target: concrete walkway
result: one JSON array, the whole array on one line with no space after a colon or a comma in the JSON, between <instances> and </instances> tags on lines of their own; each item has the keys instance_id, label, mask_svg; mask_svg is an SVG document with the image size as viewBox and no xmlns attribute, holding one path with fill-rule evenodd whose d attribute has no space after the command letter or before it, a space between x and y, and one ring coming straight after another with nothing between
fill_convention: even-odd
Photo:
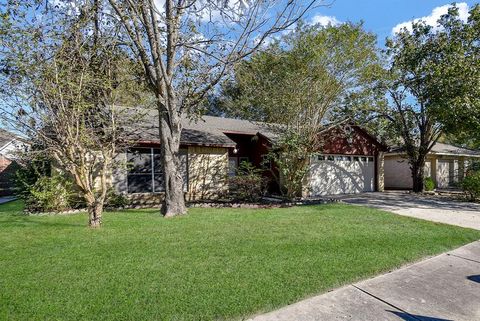
<instances>
[{"instance_id":1,"label":"concrete walkway","mask_svg":"<svg viewBox=\"0 0 480 321\"><path fill-rule=\"evenodd\" d=\"M399 191L390 191L392 192L374 193L368 193L338 196L337 198L346 203L378 208L398 214L422 219L480 230L480 204L453 200L447 197L441 196L433 196L417 195Z\"/></svg>"},{"instance_id":2,"label":"concrete walkway","mask_svg":"<svg viewBox=\"0 0 480 321\"><path fill-rule=\"evenodd\" d=\"M291 305L272 312L254 317L251 321L314 321L347 320L370 321L382 320L443 321L451 320L460 321L471 321L480 320L480 242L478 241L455 250L426 260L378 277L347 286Z\"/></svg>"}]
</instances>

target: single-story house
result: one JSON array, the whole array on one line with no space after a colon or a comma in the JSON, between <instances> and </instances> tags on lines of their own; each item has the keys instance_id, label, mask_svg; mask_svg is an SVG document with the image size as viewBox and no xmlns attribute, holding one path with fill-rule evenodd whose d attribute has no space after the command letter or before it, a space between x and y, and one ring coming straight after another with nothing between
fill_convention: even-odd
<instances>
[{"instance_id":1,"label":"single-story house","mask_svg":"<svg viewBox=\"0 0 480 321\"><path fill-rule=\"evenodd\" d=\"M15 163L16 153L28 147L28 145L23 139L16 135L4 129L0 129L0 196L4 196L13 194L14 183L14 179L15 173L18 168L17 164Z\"/></svg>"},{"instance_id":2,"label":"single-story house","mask_svg":"<svg viewBox=\"0 0 480 321\"><path fill-rule=\"evenodd\" d=\"M182 126L180 156L181 157L186 199L191 200L215 198L228 192L228 175L235 175L236 168L243 161L248 161L259 168L263 168L264 178L272 180L273 165L265 165L264 159L276 136L268 124L250 122L245 120L208 116L203 116L196 120L182 119ZM383 152L387 149L359 126L347 126L346 129L334 128L325 135L323 148L311 158L310 172L305 182L305 196L315 196L331 194L369 192L383 189ZM157 117L153 113L147 117L142 129L138 131L135 146L117 155L116 164L129 164L129 166L118 166L113 170L112 184L118 192L126 194L135 203L150 204L160 202L163 188L160 161ZM271 183L270 189L275 191L275 184Z\"/></svg>"},{"instance_id":3,"label":"single-story house","mask_svg":"<svg viewBox=\"0 0 480 321\"><path fill-rule=\"evenodd\" d=\"M447 189L455 187L464 176L469 163L475 160L480 160L480 151L473 150L443 143L436 143L428 155L426 160L424 176L430 177L434 180L435 184L438 189ZM403 150L396 148L385 154L384 163L384 183L386 189L412 189L413 184L410 166Z\"/></svg>"}]
</instances>

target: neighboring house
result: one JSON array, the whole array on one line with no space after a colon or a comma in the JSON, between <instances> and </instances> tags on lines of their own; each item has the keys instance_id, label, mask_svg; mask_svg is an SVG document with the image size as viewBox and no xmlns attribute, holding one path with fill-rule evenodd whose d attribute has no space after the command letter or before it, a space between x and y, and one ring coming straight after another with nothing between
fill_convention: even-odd
<instances>
[{"instance_id":1,"label":"neighboring house","mask_svg":"<svg viewBox=\"0 0 480 321\"><path fill-rule=\"evenodd\" d=\"M16 156L16 152L20 151L25 149L28 144L22 139L16 135L10 132L0 128L0 196L4 196L13 194L14 180L14 176L18 166L15 161Z\"/></svg>"},{"instance_id":2,"label":"neighboring house","mask_svg":"<svg viewBox=\"0 0 480 321\"><path fill-rule=\"evenodd\" d=\"M458 182L464 177L468 164L474 160L480 160L480 151L472 150L438 142L427 156L425 167L425 177L430 177L434 180L435 184L438 189L447 189L456 187ZM394 149L385 154L385 163L384 167L385 173L384 181L386 189L412 189L413 185L412 177L409 163L404 152L400 149Z\"/></svg>"},{"instance_id":3,"label":"neighboring house","mask_svg":"<svg viewBox=\"0 0 480 321\"><path fill-rule=\"evenodd\" d=\"M228 175L235 175L235 170L242 161L248 161L257 167L264 169L263 174L267 180L273 181L272 166L265 163L264 159L276 137L268 125L244 120L208 116L204 116L196 121L183 120L180 154L184 183L184 188L187 200L209 199L224 195L228 190ZM306 180L305 196L315 196L331 194L368 192L383 189L383 151L386 149L371 136L358 126L349 126L347 131L336 128L325 134L324 148L312 156L310 171ZM160 202L163 188L160 162L157 118L152 114L143 125L135 138L136 144L127 151L118 155L116 161L117 167L113 170L112 181L113 185L118 192L127 194L134 203L152 204ZM272 182L270 186L270 191L278 191L278 186Z\"/></svg>"}]
</instances>

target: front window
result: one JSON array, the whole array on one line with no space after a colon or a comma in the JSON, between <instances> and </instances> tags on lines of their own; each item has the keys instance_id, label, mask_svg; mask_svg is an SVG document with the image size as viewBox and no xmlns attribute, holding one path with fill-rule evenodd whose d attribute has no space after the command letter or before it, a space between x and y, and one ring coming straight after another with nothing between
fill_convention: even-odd
<instances>
[{"instance_id":1,"label":"front window","mask_svg":"<svg viewBox=\"0 0 480 321\"><path fill-rule=\"evenodd\" d=\"M127 153L128 170L127 177L128 193L139 193L164 192L164 177L161 164L161 157L159 149L147 148L131 148ZM184 184L184 190L187 191L188 177L188 161L186 151L180 151L181 170L182 172Z\"/></svg>"}]
</instances>

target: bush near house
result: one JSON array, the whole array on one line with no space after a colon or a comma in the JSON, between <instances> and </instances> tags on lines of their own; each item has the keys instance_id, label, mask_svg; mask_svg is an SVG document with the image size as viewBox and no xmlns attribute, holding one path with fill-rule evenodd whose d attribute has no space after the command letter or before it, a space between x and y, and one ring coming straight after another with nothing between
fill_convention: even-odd
<instances>
[{"instance_id":1,"label":"bush near house","mask_svg":"<svg viewBox=\"0 0 480 321\"><path fill-rule=\"evenodd\" d=\"M107 193L107 196L105 202L105 207L109 209L117 209L124 208L129 205L130 205L130 200L123 194L116 192L114 188L110 188Z\"/></svg>"},{"instance_id":2,"label":"bush near house","mask_svg":"<svg viewBox=\"0 0 480 321\"><path fill-rule=\"evenodd\" d=\"M237 200L252 202L258 201L265 193L266 189L267 183L262 175L262 169L259 169L249 162L244 162L240 163L235 176L229 178L229 184L230 196Z\"/></svg>"},{"instance_id":3,"label":"bush near house","mask_svg":"<svg viewBox=\"0 0 480 321\"><path fill-rule=\"evenodd\" d=\"M432 191L436 188L434 180L430 177L426 177L424 180L425 191Z\"/></svg>"},{"instance_id":4,"label":"bush near house","mask_svg":"<svg viewBox=\"0 0 480 321\"><path fill-rule=\"evenodd\" d=\"M480 170L469 170L461 183L461 186L464 191L469 199L469 200L474 201L480 198Z\"/></svg>"},{"instance_id":5,"label":"bush near house","mask_svg":"<svg viewBox=\"0 0 480 321\"><path fill-rule=\"evenodd\" d=\"M25 199L25 203L26 209L30 212L59 212L71 209L72 201L74 194L72 187L72 183L64 177L60 175L54 175L50 177L46 176L41 177L30 187L28 196Z\"/></svg>"}]
</instances>

